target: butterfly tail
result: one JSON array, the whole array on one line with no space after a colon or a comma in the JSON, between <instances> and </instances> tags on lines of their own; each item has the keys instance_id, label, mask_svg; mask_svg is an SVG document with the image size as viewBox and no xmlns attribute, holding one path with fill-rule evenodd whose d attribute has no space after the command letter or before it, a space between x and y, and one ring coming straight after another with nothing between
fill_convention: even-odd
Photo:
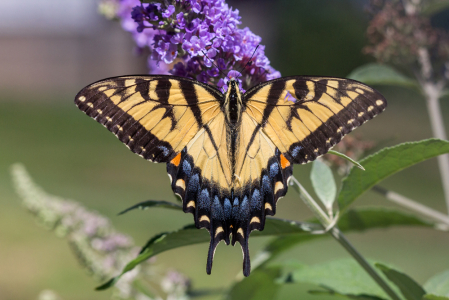
<instances>
[{"instance_id":1,"label":"butterfly tail","mask_svg":"<svg viewBox=\"0 0 449 300\"><path fill-rule=\"evenodd\" d=\"M207 274L211 274L212 267L214 256L216 249L216 248L220 242L220 241L225 240L225 232L221 226L214 230L210 230L211 240L210 238L210 243L207 260L206 270ZM228 239L229 241L229 236Z\"/></svg>"}]
</instances>

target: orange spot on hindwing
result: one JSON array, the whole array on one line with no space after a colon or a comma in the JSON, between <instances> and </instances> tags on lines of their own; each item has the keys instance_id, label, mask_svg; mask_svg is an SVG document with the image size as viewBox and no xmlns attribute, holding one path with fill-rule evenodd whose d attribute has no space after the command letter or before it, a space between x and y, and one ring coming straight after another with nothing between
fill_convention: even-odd
<instances>
[{"instance_id":1,"label":"orange spot on hindwing","mask_svg":"<svg viewBox=\"0 0 449 300\"><path fill-rule=\"evenodd\" d=\"M181 154L180 152L177 156L172 159L170 163L176 166L177 167L178 167L181 160Z\"/></svg>"},{"instance_id":2,"label":"orange spot on hindwing","mask_svg":"<svg viewBox=\"0 0 449 300\"><path fill-rule=\"evenodd\" d=\"M282 154L280 154L280 161L282 169L284 169L290 166L290 163L288 159Z\"/></svg>"}]
</instances>

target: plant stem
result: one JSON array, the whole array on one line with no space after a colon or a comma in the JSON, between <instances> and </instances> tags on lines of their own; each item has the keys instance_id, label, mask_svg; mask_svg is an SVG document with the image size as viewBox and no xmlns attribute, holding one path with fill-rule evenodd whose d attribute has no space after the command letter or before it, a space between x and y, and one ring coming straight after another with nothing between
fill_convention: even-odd
<instances>
[{"instance_id":1,"label":"plant stem","mask_svg":"<svg viewBox=\"0 0 449 300\"><path fill-rule=\"evenodd\" d=\"M361 266L385 292L388 295L394 300L401 300L385 281L379 275L376 271L365 259L354 247L345 237L341 231L335 226L330 230L330 233L348 252ZM332 224L332 220L326 214L323 210L293 175L290 180L297 185L300 193L300 197L305 203L312 211L324 228L328 228Z\"/></svg>"},{"instance_id":2,"label":"plant stem","mask_svg":"<svg viewBox=\"0 0 449 300\"><path fill-rule=\"evenodd\" d=\"M385 281L379 275L376 271L365 259L350 243L338 228L334 227L330 232L330 233L350 254L359 264L373 279L385 292L387 294L394 300L401 300Z\"/></svg>"},{"instance_id":3,"label":"plant stem","mask_svg":"<svg viewBox=\"0 0 449 300\"><path fill-rule=\"evenodd\" d=\"M449 218L448 216L421 204L402 195L385 189L379 186L375 186L371 189L385 196L389 200L393 202L430 218L436 221L444 223L447 226L449 226Z\"/></svg>"},{"instance_id":4,"label":"plant stem","mask_svg":"<svg viewBox=\"0 0 449 300\"><path fill-rule=\"evenodd\" d=\"M292 176L291 179L299 188L301 200L302 198L304 202L314 214L322 225L326 228L331 224L331 221L328 216L317 203L304 188L294 176Z\"/></svg>"},{"instance_id":5,"label":"plant stem","mask_svg":"<svg viewBox=\"0 0 449 300\"><path fill-rule=\"evenodd\" d=\"M435 137L443 140L447 140L447 136L445 130L444 123L442 115L439 101L442 91L442 85L433 83L427 81L427 82L422 83L423 90L425 95L433 134ZM437 157L439 166L445 198L447 210L449 215L449 154L445 154Z\"/></svg>"},{"instance_id":6,"label":"plant stem","mask_svg":"<svg viewBox=\"0 0 449 300\"><path fill-rule=\"evenodd\" d=\"M436 82L431 78L434 72L431 61L429 50L424 47L418 48L418 57L417 57L420 67L419 73L415 74L422 88L424 96L426 100L432 130L434 137L444 140L447 140L447 136L445 130L444 123L439 102L445 82L444 81ZM448 214L449 214L449 154L446 154L438 156L438 161ZM404 0L404 7L407 15L412 16L420 12L422 7L419 1Z\"/></svg>"}]
</instances>

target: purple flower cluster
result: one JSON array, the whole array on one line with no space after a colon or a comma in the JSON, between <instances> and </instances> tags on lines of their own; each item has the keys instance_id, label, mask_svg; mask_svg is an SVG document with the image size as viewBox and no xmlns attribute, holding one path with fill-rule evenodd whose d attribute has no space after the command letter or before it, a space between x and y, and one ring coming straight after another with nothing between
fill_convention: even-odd
<instances>
[{"instance_id":1,"label":"purple flower cluster","mask_svg":"<svg viewBox=\"0 0 449 300\"><path fill-rule=\"evenodd\" d=\"M241 24L238 10L234 10L227 5L224 0L172 0L147 3L142 3L138 0L116 0L117 16L121 21L123 28L132 33L135 41L139 48L149 47L150 51L149 64L150 72L154 74L165 74L169 73L179 76L192 78L205 83L214 83L224 91L227 87L226 83L231 78L237 79L244 90L260 82L280 77L280 73L272 68L269 61L264 53L264 46L260 44L261 38L253 33L247 28L241 29L237 27Z\"/></svg>"}]
</instances>

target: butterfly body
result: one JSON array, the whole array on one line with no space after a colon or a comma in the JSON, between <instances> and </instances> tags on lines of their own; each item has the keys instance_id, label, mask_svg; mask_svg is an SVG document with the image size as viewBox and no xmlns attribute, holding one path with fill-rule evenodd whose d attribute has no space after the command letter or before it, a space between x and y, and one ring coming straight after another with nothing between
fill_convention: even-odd
<instances>
[{"instance_id":1,"label":"butterfly body","mask_svg":"<svg viewBox=\"0 0 449 300\"><path fill-rule=\"evenodd\" d=\"M325 153L345 135L385 109L386 101L378 92L363 84L352 80L328 77L293 76L281 78L259 84L242 95L235 80L231 78L225 95L214 87L186 78L158 75L124 76L102 80L85 87L76 97L75 101L79 108L105 126L134 152L151 161L167 163L167 170L173 191L183 200L183 211L193 213L196 227L208 229L211 237L206 270L210 274L216 246L223 240L226 244L239 242L244 254L243 271L246 277L250 272L248 240L251 230L263 230L266 215L275 215L277 201L286 194L289 180L295 163L306 163Z\"/></svg>"},{"instance_id":2,"label":"butterfly body","mask_svg":"<svg viewBox=\"0 0 449 300\"><path fill-rule=\"evenodd\" d=\"M228 91L224 98L224 109L228 125L230 128L234 129L238 126L241 119L241 114L243 109L243 105L240 92L237 84L235 79L230 79L228 87Z\"/></svg>"}]
</instances>

